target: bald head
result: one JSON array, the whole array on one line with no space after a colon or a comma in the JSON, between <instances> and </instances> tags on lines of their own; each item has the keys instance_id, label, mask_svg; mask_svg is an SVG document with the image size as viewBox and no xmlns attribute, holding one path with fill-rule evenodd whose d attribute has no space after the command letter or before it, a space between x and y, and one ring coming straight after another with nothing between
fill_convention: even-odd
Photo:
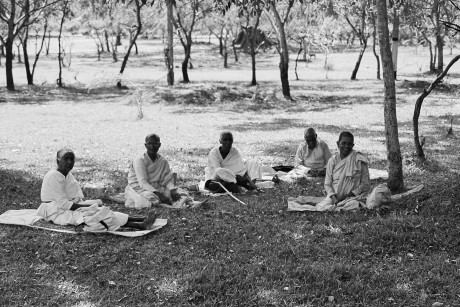
<instances>
[{"instance_id":1,"label":"bald head","mask_svg":"<svg viewBox=\"0 0 460 307\"><path fill-rule=\"evenodd\" d=\"M309 149L311 149L311 150L315 148L317 143L317 136L316 132L313 128L309 127L311 128L307 128L304 133L304 138L307 144Z\"/></svg>"},{"instance_id":2,"label":"bald head","mask_svg":"<svg viewBox=\"0 0 460 307\"><path fill-rule=\"evenodd\" d=\"M314 128L308 127L310 128L305 129L304 133L304 137L308 136L306 135L311 136L315 136L316 138L316 132Z\"/></svg>"},{"instance_id":3,"label":"bald head","mask_svg":"<svg viewBox=\"0 0 460 307\"><path fill-rule=\"evenodd\" d=\"M145 139L145 143L154 142L160 142L160 137L156 134L152 133L152 134L147 135Z\"/></svg>"},{"instance_id":4,"label":"bald head","mask_svg":"<svg viewBox=\"0 0 460 307\"><path fill-rule=\"evenodd\" d=\"M232 139L233 142L233 134L229 131L224 131L220 133L220 136L219 141L221 142L225 139Z\"/></svg>"},{"instance_id":5,"label":"bald head","mask_svg":"<svg viewBox=\"0 0 460 307\"><path fill-rule=\"evenodd\" d=\"M225 152L229 152L232 146L233 142L233 134L229 131L223 131L225 132L221 132L219 141L221 145L220 148Z\"/></svg>"}]
</instances>

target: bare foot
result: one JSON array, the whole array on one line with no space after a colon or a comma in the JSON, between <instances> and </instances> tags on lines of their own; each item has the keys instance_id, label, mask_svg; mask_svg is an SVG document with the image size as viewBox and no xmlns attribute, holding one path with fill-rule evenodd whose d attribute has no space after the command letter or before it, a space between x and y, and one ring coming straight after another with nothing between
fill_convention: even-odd
<instances>
[{"instance_id":1,"label":"bare foot","mask_svg":"<svg viewBox=\"0 0 460 307\"><path fill-rule=\"evenodd\" d=\"M158 215L154 214L152 215L151 215L146 219L142 222L141 226L143 230L148 230L152 229L152 227L157 218Z\"/></svg>"}]
</instances>

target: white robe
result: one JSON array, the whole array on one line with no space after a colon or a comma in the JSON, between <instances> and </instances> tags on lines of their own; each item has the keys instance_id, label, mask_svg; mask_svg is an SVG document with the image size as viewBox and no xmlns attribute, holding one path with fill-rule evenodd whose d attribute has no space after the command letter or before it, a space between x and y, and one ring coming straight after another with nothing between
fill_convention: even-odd
<instances>
[{"instance_id":1,"label":"white robe","mask_svg":"<svg viewBox=\"0 0 460 307\"><path fill-rule=\"evenodd\" d=\"M61 225L75 225L86 224L85 230L97 231L106 229L100 221L104 222L112 232L127 223L128 218L127 214L112 211L106 207L99 207L98 204L102 204L101 200L81 202L84 196L79 184L70 172L65 176L57 170L50 170L45 176L42 183L41 194L42 203L38 209L38 215L43 217L47 221L51 221L56 224ZM74 203L87 204L91 204L91 207L84 208L80 208L76 210L69 210Z\"/></svg>"},{"instance_id":2,"label":"white robe","mask_svg":"<svg viewBox=\"0 0 460 307\"><path fill-rule=\"evenodd\" d=\"M238 151L236 148L232 147L224 160L220 152L219 147L216 147L211 150L208 156L207 165L205 169L205 181L210 180L215 180L219 178L229 182L236 182L236 179L230 178L237 175L244 176L247 172L251 180L257 179L261 178L261 172L259 164L256 159L249 159L245 164ZM221 178L225 176L219 176L219 173L224 175L226 172L229 178Z\"/></svg>"}]
</instances>

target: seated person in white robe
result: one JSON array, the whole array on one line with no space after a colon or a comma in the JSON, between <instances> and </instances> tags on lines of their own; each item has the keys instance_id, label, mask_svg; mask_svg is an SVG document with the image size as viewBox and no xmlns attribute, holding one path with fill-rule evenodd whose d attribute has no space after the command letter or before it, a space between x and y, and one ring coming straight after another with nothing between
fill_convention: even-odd
<instances>
[{"instance_id":1,"label":"seated person in white robe","mask_svg":"<svg viewBox=\"0 0 460 307\"><path fill-rule=\"evenodd\" d=\"M325 176L326 172L326 166L329 160L332 156L328 146L324 141L317 139L317 134L313 128L308 128L305 130L304 137L305 141L299 144L296 154L294 163L294 167L300 169L308 168L307 176L315 177L320 176Z\"/></svg>"},{"instance_id":2,"label":"seated person in white robe","mask_svg":"<svg viewBox=\"0 0 460 307\"><path fill-rule=\"evenodd\" d=\"M367 158L361 153L353 150L354 142L354 136L349 132L342 132L337 143L339 153L335 155L328 161L324 186L327 193L327 198L316 206L326 210L330 210L329 206L346 206L348 210L352 207L359 207L359 202L365 199L370 189L370 179Z\"/></svg>"},{"instance_id":3,"label":"seated person in white robe","mask_svg":"<svg viewBox=\"0 0 460 307\"><path fill-rule=\"evenodd\" d=\"M213 148L208 155L207 166L205 169L205 187L215 193L225 192L220 185L221 183L228 191L236 193L241 191L240 187L250 190L253 190L257 188L253 181L261 177L260 167L257 161L252 159L245 164L236 148L232 147L233 141L233 136L231 132L222 132L219 141L221 145L220 147Z\"/></svg>"},{"instance_id":4,"label":"seated person in white robe","mask_svg":"<svg viewBox=\"0 0 460 307\"><path fill-rule=\"evenodd\" d=\"M57 154L57 170L50 170L45 176L42 183L41 194L42 203L38 209L38 215L43 217L46 221L50 221L59 225L72 225L77 226L84 225L84 230L89 231L103 231L107 230L114 231L122 227L129 227L144 230L150 229L155 221L155 216L151 216L147 218L137 217L131 217L126 214L112 211L108 208L104 206L98 206L103 203L99 200L91 201L83 201L84 196L79 184L70 171L72 170L75 162L75 156L72 150L68 149L60 149Z\"/></svg>"},{"instance_id":5,"label":"seated person in white robe","mask_svg":"<svg viewBox=\"0 0 460 307\"><path fill-rule=\"evenodd\" d=\"M175 187L173 180L173 174L166 159L158 153L161 146L160 137L155 134L150 134L145 139L146 152L142 155L134 159L130 166L128 174L128 184L125 190L125 195L126 199L125 206L139 208L146 208L157 205L169 208L176 208L195 207L201 204L201 202L195 202L185 190Z\"/></svg>"}]
</instances>

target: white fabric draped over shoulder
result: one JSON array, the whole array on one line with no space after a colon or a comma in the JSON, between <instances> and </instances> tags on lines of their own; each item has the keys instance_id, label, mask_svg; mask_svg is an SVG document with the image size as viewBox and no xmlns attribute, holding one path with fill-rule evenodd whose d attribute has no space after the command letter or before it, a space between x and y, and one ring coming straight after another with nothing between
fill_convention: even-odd
<instances>
[{"instance_id":1,"label":"white fabric draped over shoulder","mask_svg":"<svg viewBox=\"0 0 460 307\"><path fill-rule=\"evenodd\" d=\"M221 169L229 170L228 174L231 174L243 176L247 173L251 179L256 179L261 178L261 172L259 162L255 159L249 159L245 164L241 156L236 148L232 147L224 160L220 152L219 147L216 147L211 150L208 156L207 163L205 170L205 181L210 180L215 180L221 177L218 173L222 174L227 172ZM225 180L230 182L234 180Z\"/></svg>"},{"instance_id":2,"label":"white fabric draped over shoulder","mask_svg":"<svg viewBox=\"0 0 460 307\"><path fill-rule=\"evenodd\" d=\"M130 166L128 177L128 184L125 190L125 206L132 208L149 208L153 205L158 205L170 208L184 208L193 203L193 199L184 189L177 189L180 199L171 206L162 204L159 197L154 193L160 193L171 200L171 192L175 187L170 166L167 160L158 153L154 162L146 152L144 154L134 159Z\"/></svg>"},{"instance_id":3,"label":"white fabric draped over shoulder","mask_svg":"<svg viewBox=\"0 0 460 307\"><path fill-rule=\"evenodd\" d=\"M106 229L104 225L100 223L102 219L111 231L116 230L127 223L128 215L123 213L113 212L106 207L99 207L98 204L102 204L101 200L81 202L84 196L79 184L70 172L65 176L57 170L50 170L45 176L42 183L41 195L42 203L39 207L37 213L47 221L51 221L56 224L61 225L78 225L85 223L85 230L97 231ZM84 208L80 208L76 210L69 210L74 203L91 204L91 207Z\"/></svg>"},{"instance_id":4,"label":"white fabric draped over shoulder","mask_svg":"<svg viewBox=\"0 0 460 307\"><path fill-rule=\"evenodd\" d=\"M340 199L347 196L351 191L356 196L369 193L370 187L370 181L367 158L361 153L354 150L344 159L340 159L340 154L334 155L329 161L327 165L325 181L324 185L328 197L336 194L339 200Z\"/></svg>"}]
</instances>

